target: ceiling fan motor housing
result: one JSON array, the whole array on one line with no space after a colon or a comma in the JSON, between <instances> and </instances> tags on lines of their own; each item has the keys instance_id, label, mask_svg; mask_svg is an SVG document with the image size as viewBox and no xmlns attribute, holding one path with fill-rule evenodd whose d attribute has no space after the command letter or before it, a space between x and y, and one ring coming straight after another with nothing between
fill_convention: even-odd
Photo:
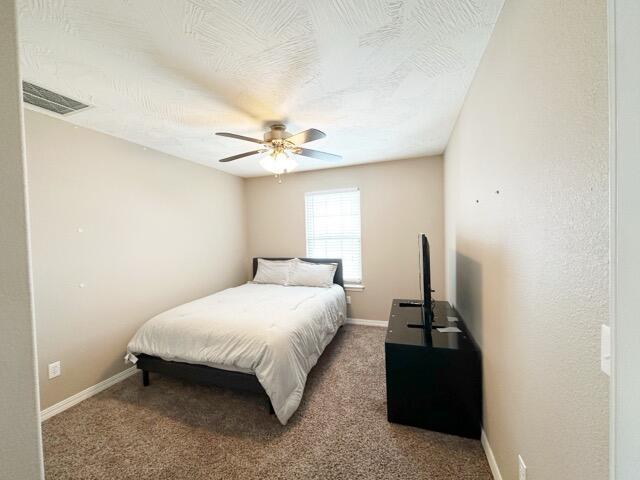
<instances>
[{"instance_id":1,"label":"ceiling fan motor housing","mask_svg":"<svg viewBox=\"0 0 640 480\"><path fill-rule=\"evenodd\" d=\"M286 131L285 125L281 124L272 124L269 132L267 132L263 135L265 143L268 143L274 140L279 140L287 138L292 135Z\"/></svg>"}]
</instances>

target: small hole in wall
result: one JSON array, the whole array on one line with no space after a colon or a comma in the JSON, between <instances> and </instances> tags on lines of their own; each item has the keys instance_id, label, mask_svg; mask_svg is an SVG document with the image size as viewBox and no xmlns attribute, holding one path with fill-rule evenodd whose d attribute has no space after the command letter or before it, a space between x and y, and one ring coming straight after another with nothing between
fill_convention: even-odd
<instances>
[{"instance_id":1,"label":"small hole in wall","mask_svg":"<svg viewBox=\"0 0 640 480\"><path fill-rule=\"evenodd\" d=\"M497 189L495 193L498 194L501 192L498 190Z\"/></svg>"},{"instance_id":2,"label":"small hole in wall","mask_svg":"<svg viewBox=\"0 0 640 480\"><path fill-rule=\"evenodd\" d=\"M479 200L476 200L476 203L479 203Z\"/></svg>"}]
</instances>

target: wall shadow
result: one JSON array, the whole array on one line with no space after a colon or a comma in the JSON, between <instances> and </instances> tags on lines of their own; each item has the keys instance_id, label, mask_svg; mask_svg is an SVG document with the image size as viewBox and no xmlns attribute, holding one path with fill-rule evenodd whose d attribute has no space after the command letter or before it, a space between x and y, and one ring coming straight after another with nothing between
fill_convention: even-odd
<instances>
[{"instance_id":1,"label":"wall shadow","mask_svg":"<svg viewBox=\"0 0 640 480\"><path fill-rule=\"evenodd\" d=\"M464 320L476 341L482 348L483 342L482 334L483 328L483 279L482 275L483 267L481 263L459 252L456 252L456 277L455 281L456 285L456 308Z\"/></svg>"}]
</instances>

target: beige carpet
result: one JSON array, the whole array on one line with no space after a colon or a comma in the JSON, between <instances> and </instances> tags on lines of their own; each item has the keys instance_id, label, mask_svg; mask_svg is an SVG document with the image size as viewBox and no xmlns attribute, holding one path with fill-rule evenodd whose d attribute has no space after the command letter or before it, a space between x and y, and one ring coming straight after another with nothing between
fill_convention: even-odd
<instances>
[{"instance_id":1,"label":"beige carpet","mask_svg":"<svg viewBox=\"0 0 640 480\"><path fill-rule=\"evenodd\" d=\"M47 479L325 479L491 479L490 472L480 442L388 423L386 419L384 372L384 329L349 325L341 329L310 374L302 404L287 426L283 427L268 412L263 397L196 385L151 375L151 385L143 389L140 376L136 375L44 423L43 430Z\"/></svg>"}]
</instances>

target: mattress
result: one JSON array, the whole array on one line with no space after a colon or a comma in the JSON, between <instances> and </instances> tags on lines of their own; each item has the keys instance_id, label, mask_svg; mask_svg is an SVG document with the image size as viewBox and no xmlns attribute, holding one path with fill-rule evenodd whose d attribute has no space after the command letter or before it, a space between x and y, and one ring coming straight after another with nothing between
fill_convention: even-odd
<instances>
[{"instance_id":1,"label":"mattress","mask_svg":"<svg viewBox=\"0 0 640 480\"><path fill-rule=\"evenodd\" d=\"M344 291L338 284L327 288L257 284L249 282L182 305L155 316L140 327L129 343L127 358L135 363L135 355L143 353L171 361L177 361L254 374L269 396L277 418L284 426L299 406L305 386L307 375L346 318L346 301Z\"/></svg>"}]
</instances>

